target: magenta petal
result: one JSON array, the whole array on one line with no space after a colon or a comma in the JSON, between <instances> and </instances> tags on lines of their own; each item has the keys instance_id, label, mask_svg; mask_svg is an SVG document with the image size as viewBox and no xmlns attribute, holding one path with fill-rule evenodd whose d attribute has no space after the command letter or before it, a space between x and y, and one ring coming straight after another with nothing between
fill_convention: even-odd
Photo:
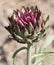
<instances>
[{"instance_id":1,"label":"magenta petal","mask_svg":"<svg viewBox=\"0 0 54 65\"><path fill-rule=\"evenodd\" d=\"M25 11L28 12L29 12L29 7L27 7Z\"/></svg>"},{"instance_id":2,"label":"magenta petal","mask_svg":"<svg viewBox=\"0 0 54 65\"><path fill-rule=\"evenodd\" d=\"M39 25L37 24L38 20L40 19L41 13L39 10L37 10L37 7L36 10L34 9L34 12L30 11L30 9L28 7L27 8L25 8L25 12L24 13L19 10L17 10L17 16L15 20L17 23L20 20L24 25L28 24L30 21L34 27L35 29L36 25ZM37 10L37 11L36 10Z\"/></svg>"},{"instance_id":3,"label":"magenta petal","mask_svg":"<svg viewBox=\"0 0 54 65\"><path fill-rule=\"evenodd\" d=\"M19 18L24 14L22 12L18 10L18 16Z\"/></svg>"},{"instance_id":4,"label":"magenta petal","mask_svg":"<svg viewBox=\"0 0 54 65\"><path fill-rule=\"evenodd\" d=\"M31 22L31 18L32 17L29 16L25 17L26 22Z\"/></svg>"},{"instance_id":5,"label":"magenta petal","mask_svg":"<svg viewBox=\"0 0 54 65\"><path fill-rule=\"evenodd\" d=\"M28 23L23 19L25 18L20 17L20 19L22 22L22 23L26 25Z\"/></svg>"},{"instance_id":6,"label":"magenta petal","mask_svg":"<svg viewBox=\"0 0 54 65\"><path fill-rule=\"evenodd\" d=\"M18 17L18 15L15 20L16 20L17 23L19 19Z\"/></svg>"},{"instance_id":7,"label":"magenta petal","mask_svg":"<svg viewBox=\"0 0 54 65\"><path fill-rule=\"evenodd\" d=\"M30 16L31 14L31 21L35 22L34 21L34 16L31 12Z\"/></svg>"},{"instance_id":8,"label":"magenta petal","mask_svg":"<svg viewBox=\"0 0 54 65\"><path fill-rule=\"evenodd\" d=\"M34 17L36 18L38 13L36 12L34 12Z\"/></svg>"},{"instance_id":9,"label":"magenta petal","mask_svg":"<svg viewBox=\"0 0 54 65\"><path fill-rule=\"evenodd\" d=\"M20 12L18 12L18 17L20 17Z\"/></svg>"}]
</instances>

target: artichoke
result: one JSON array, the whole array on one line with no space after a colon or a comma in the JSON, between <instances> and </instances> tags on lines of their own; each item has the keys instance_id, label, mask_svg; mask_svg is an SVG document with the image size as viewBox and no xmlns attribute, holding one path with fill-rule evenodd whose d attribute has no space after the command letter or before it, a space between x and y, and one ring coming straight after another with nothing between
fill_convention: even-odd
<instances>
[{"instance_id":1,"label":"artichoke","mask_svg":"<svg viewBox=\"0 0 54 65\"><path fill-rule=\"evenodd\" d=\"M46 18L46 20L43 19L41 11L39 10L37 6L33 7L33 6L29 8L30 7L26 7L26 9L23 5L21 10L19 10L17 9L13 11L13 13L11 17L8 17L8 18L10 22L10 23L8 27L5 27L10 33L12 35L13 39L20 43L31 43L32 44L34 42L39 40L40 38L41 40L41 35L43 38L46 34L46 32L45 32L47 27L45 27L47 20L48 22L49 16Z\"/></svg>"}]
</instances>

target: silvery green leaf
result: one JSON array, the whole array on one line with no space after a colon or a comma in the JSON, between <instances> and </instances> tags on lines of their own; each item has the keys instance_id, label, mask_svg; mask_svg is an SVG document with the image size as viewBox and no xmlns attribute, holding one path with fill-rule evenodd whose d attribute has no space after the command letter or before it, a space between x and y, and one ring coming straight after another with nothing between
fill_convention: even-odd
<instances>
[{"instance_id":1,"label":"silvery green leaf","mask_svg":"<svg viewBox=\"0 0 54 65\"><path fill-rule=\"evenodd\" d=\"M44 55L44 53L41 54L41 53L37 54L36 54L32 56L32 60L34 57L36 61L35 62L33 65L41 65L41 61L43 60L43 57L40 57Z\"/></svg>"},{"instance_id":2,"label":"silvery green leaf","mask_svg":"<svg viewBox=\"0 0 54 65\"><path fill-rule=\"evenodd\" d=\"M44 53L41 54L41 53L37 54L36 54L31 57L34 58L40 57L44 55Z\"/></svg>"},{"instance_id":3,"label":"silvery green leaf","mask_svg":"<svg viewBox=\"0 0 54 65\"><path fill-rule=\"evenodd\" d=\"M39 58L41 57L37 58L36 57L36 62L32 65L38 65L42 63L43 62L45 62L49 60L54 59L54 55L48 55L44 57Z\"/></svg>"},{"instance_id":4,"label":"silvery green leaf","mask_svg":"<svg viewBox=\"0 0 54 65\"><path fill-rule=\"evenodd\" d=\"M17 54L18 53L23 50L28 48L26 47L21 47L21 48L15 51L12 57L13 59L13 65L15 65L14 62L15 58Z\"/></svg>"},{"instance_id":5,"label":"silvery green leaf","mask_svg":"<svg viewBox=\"0 0 54 65\"><path fill-rule=\"evenodd\" d=\"M16 54L25 49L28 49L25 47L21 47L21 48L15 51L12 57L14 59L16 55Z\"/></svg>"},{"instance_id":6,"label":"silvery green leaf","mask_svg":"<svg viewBox=\"0 0 54 65\"><path fill-rule=\"evenodd\" d=\"M38 57L40 58L36 58L36 60L34 64L32 65L37 65L42 62L43 58L44 57Z\"/></svg>"},{"instance_id":7,"label":"silvery green leaf","mask_svg":"<svg viewBox=\"0 0 54 65\"><path fill-rule=\"evenodd\" d=\"M54 55L47 55L43 60L43 62L45 62L49 60L54 59Z\"/></svg>"},{"instance_id":8,"label":"silvery green leaf","mask_svg":"<svg viewBox=\"0 0 54 65\"><path fill-rule=\"evenodd\" d=\"M49 46L52 42L54 39L54 35L51 35L47 37L43 43L41 47L39 52L43 52L43 50Z\"/></svg>"}]
</instances>

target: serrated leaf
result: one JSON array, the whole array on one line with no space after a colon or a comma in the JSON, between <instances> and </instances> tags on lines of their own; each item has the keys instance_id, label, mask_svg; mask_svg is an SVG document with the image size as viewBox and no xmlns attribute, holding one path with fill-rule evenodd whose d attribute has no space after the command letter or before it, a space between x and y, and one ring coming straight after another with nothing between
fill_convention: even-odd
<instances>
[{"instance_id":1,"label":"serrated leaf","mask_svg":"<svg viewBox=\"0 0 54 65\"><path fill-rule=\"evenodd\" d=\"M43 43L41 47L39 52L43 52L45 48L46 48L51 44L54 39L54 35L51 35L47 37Z\"/></svg>"}]
</instances>

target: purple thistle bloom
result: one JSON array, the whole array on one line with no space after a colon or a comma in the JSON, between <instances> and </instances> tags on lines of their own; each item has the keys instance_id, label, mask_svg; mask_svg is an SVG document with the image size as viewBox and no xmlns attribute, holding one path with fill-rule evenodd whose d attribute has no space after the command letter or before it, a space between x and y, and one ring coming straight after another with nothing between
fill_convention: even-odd
<instances>
[{"instance_id":1,"label":"purple thistle bloom","mask_svg":"<svg viewBox=\"0 0 54 65\"><path fill-rule=\"evenodd\" d=\"M32 10L27 7L27 8L24 7L25 12L24 13L18 10L15 12L18 14L13 14L16 16L12 16L15 18L13 18L18 24L19 20L23 23L21 24L24 24L25 25L30 23L30 21L34 28L37 26L35 25L39 26L38 21L40 19L41 13L38 9L37 11L35 7L34 12L32 12Z\"/></svg>"},{"instance_id":2,"label":"purple thistle bloom","mask_svg":"<svg viewBox=\"0 0 54 65\"><path fill-rule=\"evenodd\" d=\"M23 5L22 10L18 10L18 9L13 11L13 13L11 17L9 17L10 23L9 27L7 27L8 31L9 30L13 37L17 38L18 35L23 38L25 38L26 34L27 36L28 34L29 38L33 39L32 36L36 33L37 35L38 31L39 30L40 30L40 34L38 36L42 34L43 32L44 34L45 28L46 27L44 27L46 23L47 19L48 21L49 15L46 20L43 19L41 11L40 11L36 5L35 9L33 6L29 8L30 7L26 7L26 9ZM10 29L8 29L8 28L9 28ZM17 36L16 37L16 35L17 35ZM38 37L37 38L38 40ZM19 40L18 39L18 41L19 41Z\"/></svg>"}]
</instances>

